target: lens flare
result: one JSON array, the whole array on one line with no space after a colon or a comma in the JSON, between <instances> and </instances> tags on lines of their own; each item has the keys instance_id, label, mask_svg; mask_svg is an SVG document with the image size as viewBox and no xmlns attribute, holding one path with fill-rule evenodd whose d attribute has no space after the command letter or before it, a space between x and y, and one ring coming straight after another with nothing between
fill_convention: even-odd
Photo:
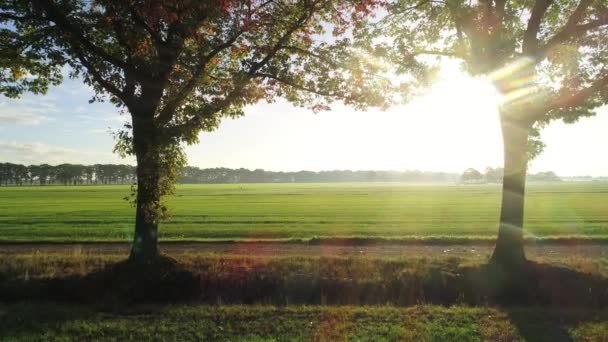
<instances>
[{"instance_id":1,"label":"lens flare","mask_svg":"<svg viewBox=\"0 0 608 342\"><path fill-rule=\"evenodd\" d=\"M501 95L501 99L499 104L502 110L511 110L525 106L533 106L541 102L545 98L543 90L538 86L536 68L537 62L532 58L526 57L522 57L500 69L493 72L488 75L489 80L493 83L498 91Z\"/></svg>"}]
</instances>

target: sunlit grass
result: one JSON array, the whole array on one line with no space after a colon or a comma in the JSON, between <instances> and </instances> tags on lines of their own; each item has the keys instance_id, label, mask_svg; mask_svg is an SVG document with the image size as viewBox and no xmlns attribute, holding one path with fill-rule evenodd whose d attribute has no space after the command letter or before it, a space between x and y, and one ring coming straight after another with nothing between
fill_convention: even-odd
<instances>
[{"instance_id":1,"label":"sunlit grass","mask_svg":"<svg viewBox=\"0 0 608 342\"><path fill-rule=\"evenodd\" d=\"M230 185L180 185L177 195L168 200L174 214L170 221L161 224L160 235L162 240L288 239L309 239L315 237L366 237L409 238L414 237L491 238L495 236L500 204L500 186L493 185L450 186L366 183L362 184L260 184ZM0 188L0 241L131 241L134 210L122 199L129 191L127 186L91 186L87 187L44 187ZM608 237L608 184L534 184L529 187L526 203L526 231L530 237Z\"/></svg>"}]
</instances>

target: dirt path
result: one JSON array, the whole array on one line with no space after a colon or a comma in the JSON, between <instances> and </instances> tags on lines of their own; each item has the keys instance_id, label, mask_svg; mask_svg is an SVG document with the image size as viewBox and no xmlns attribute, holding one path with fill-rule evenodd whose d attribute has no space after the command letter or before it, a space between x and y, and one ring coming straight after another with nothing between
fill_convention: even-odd
<instances>
[{"instance_id":1,"label":"dirt path","mask_svg":"<svg viewBox=\"0 0 608 342\"><path fill-rule=\"evenodd\" d=\"M189 243L169 243L161 244L161 250L169 255L192 254L217 255L252 256L338 256L351 257L356 256L379 257L434 257L441 256L468 257L488 257L491 253L493 247L486 244L482 245L376 245L358 246L336 245L318 245L302 243L267 243L263 242L247 243ZM0 244L0 255L5 254L56 253L115 254L129 254L129 244L111 243L88 243L86 244ZM557 245L527 246L526 250L529 258L546 257L556 258L567 257L608 258L608 244L586 244L582 245Z\"/></svg>"}]
</instances>

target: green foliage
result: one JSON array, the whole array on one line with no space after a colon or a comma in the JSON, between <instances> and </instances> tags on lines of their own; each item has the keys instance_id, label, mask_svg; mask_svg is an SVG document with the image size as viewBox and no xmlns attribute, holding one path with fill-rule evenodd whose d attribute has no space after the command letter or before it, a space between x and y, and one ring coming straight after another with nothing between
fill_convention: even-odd
<instances>
[{"instance_id":1,"label":"green foliage","mask_svg":"<svg viewBox=\"0 0 608 342\"><path fill-rule=\"evenodd\" d=\"M295 104L321 111L336 99L360 108L370 105L385 105L388 101L384 95L391 83L379 75L383 67L364 61L345 34L354 22L360 21L377 5L376 1L354 0L243 1L239 0L112 1L102 0L92 1L68 0L64 1L8 1L0 5L0 41L3 53L0 57L0 93L15 97L25 91L44 92L48 86L61 81L61 67L69 66L70 77L80 77L96 91L92 101L107 99L131 113L131 123L118 133L115 151L122 155L135 154L138 158L138 210L144 211L143 217L151 223L165 216L167 209L160 199L173 191L172 185L185 161L182 145L197 143L199 133L216 129L223 118L242 116L245 107L263 100L271 102L280 96ZM333 27L334 38L328 39L327 27Z\"/></svg>"},{"instance_id":2,"label":"green foliage","mask_svg":"<svg viewBox=\"0 0 608 342\"><path fill-rule=\"evenodd\" d=\"M30 46L25 51L14 49L13 54L32 62L54 68L67 64L71 67L73 76L80 76L97 91L99 96L108 95L118 106L126 106L133 115L154 115L168 136L189 143L196 142L197 132L216 129L222 117L241 116L243 107L263 99L271 101L280 95L297 104L320 108L337 99L359 106L384 104L386 99L381 95L388 85L387 81L376 76L379 67L360 58L347 38L323 42L327 25L339 26L344 33L351 19L345 17L376 5L372 2L339 1L181 1L144 3L133 1L96 1L90 5L85 1L70 0L59 3L37 4L6 3L0 7L0 19L5 25L1 35L15 44ZM26 55L33 48L29 43L39 44L40 55ZM48 83L52 77L39 72L38 81ZM44 33L32 37L31 32L43 29ZM50 59L47 54L57 53L61 58ZM2 65L3 71L11 70L10 65Z\"/></svg>"},{"instance_id":3,"label":"green foliage","mask_svg":"<svg viewBox=\"0 0 608 342\"><path fill-rule=\"evenodd\" d=\"M158 213L158 219L166 219L170 217L170 212L165 200L164 197L175 193L175 185L181 174L181 170L187 163L186 155L180 145L170 145L163 148L160 152L159 161L160 159L159 169L161 177L159 181L159 187L160 201L152 205L156 205L152 212Z\"/></svg>"},{"instance_id":4,"label":"green foliage","mask_svg":"<svg viewBox=\"0 0 608 342\"><path fill-rule=\"evenodd\" d=\"M50 85L58 85L63 80L62 67L66 62L63 52L53 44L53 40L49 36L53 28L40 25L34 27L24 23L20 20L25 18L24 12L30 7L25 2L17 1L3 1L0 6L0 93L11 98L16 98L22 93L27 91L35 93L45 93Z\"/></svg>"},{"instance_id":5,"label":"green foliage","mask_svg":"<svg viewBox=\"0 0 608 342\"><path fill-rule=\"evenodd\" d=\"M461 182L468 183L482 182L484 179L483 175L477 170L472 168L468 168L470 169L465 170L461 176Z\"/></svg>"},{"instance_id":6,"label":"green foliage","mask_svg":"<svg viewBox=\"0 0 608 342\"><path fill-rule=\"evenodd\" d=\"M581 117L593 115L595 109L608 102L608 8L603 0L558 0L552 1L538 0L530 1L508 0L474 1L456 0L442 1L396 0L389 3L382 18L373 21L356 36L361 43L380 57L395 65L397 71L409 82L408 91L416 87L432 73L443 59L455 59L461 61L464 69L475 75L482 75L490 78L505 97L501 109L503 119L516 121L527 127L537 124L531 132L529 157L534 157L542 151L543 144L538 139L538 129L553 119L561 119L569 124Z\"/></svg>"},{"instance_id":7,"label":"green foliage","mask_svg":"<svg viewBox=\"0 0 608 342\"><path fill-rule=\"evenodd\" d=\"M274 240L346 237L375 238L433 238L443 241L463 239L494 239L496 232L496 221L499 217L500 185L432 186L392 183L326 184L235 184L179 185L175 196L168 197L168 204L174 209L172 219L162 224L158 235L162 241L257 240ZM105 241L128 242L132 236L133 214L128 204L121 199L129 186L62 187L58 186L34 187L0 187L0 235L2 241ZM575 237L600 239L608 237L606 202L608 198L607 185L602 183L580 184L563 182L559 184L528 184L529 195L526 202L527 238Z\"/></svg>"}]
</instances>

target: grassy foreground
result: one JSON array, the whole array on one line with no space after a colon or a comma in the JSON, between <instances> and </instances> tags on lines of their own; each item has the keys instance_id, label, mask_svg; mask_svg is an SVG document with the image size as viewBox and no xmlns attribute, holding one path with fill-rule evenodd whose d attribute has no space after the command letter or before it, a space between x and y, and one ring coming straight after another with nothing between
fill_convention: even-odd
<instances>
[{"instance_id":1,"label":"grassy foreground","mask_svg":"<svg viewBox=\"0 0 608 342\"><path fill-rule=\"evenodd\" d=\"M354 184L277 184L183 185L178 187L177 195L169 200L174 214L173 219L162 224L160 235L162 241L266 239L310 239L314 237L457 238L495 238L499 210L500 188L496 185L417 185L393 183L358 183ZM0 241L129 241L132 236L134 210L123 199L129 192L128 186L93 186L71 187L50 186L46 187L0 187ZM552 237L608 238L608 184L564 184L531 184L528 189L526 204L526 231L529 237L545 238Z\"/></svg>"},{"instance_id":2,"label":"grassy foreground","mask_svg":"<svg viewBox=\"0 0 608 342\"><path fill-rule=\"evenodd\" d=\"M145 287L136 284L136 292L129 292L112 282L116 279L91 278L92 288L79 280L119 264L125 254L95 252L76 248L71 251L34 252L0 251L0 341L69 341L73 340L158 341L164 340L243 341L535 341L608 341L608 312L605 298L597 303L592 297L600 298L608 286L593 287L592 277L608 277L608 264L605 257L580 254L566 257L536 256L535 261L561 265L576 272L563 279L556 278L560 273L547 273L548 277L537 280L543 293L552 293L545 306L493 306L482 299L475 307L465 304L481 293L475 289L470 297L469 284L485 290L484 280L493 278L480 273L482 283L469 283L463 272L481 268L486 258L475 254L457 257L439 255L402 257L338 256L245 256L239 252L218 254L185 252L175 255L180 264L194 276L196 296L187 302L170 300L168 305L135 303ZM170 280L166 289L181 294L188 289L181 279ZM82 302L74 295L85 290L94 300ZM103 290L122 292L119 300L104 296ZM68 287L80 283L84 288ZM153 293L165 293L153 287ZM226 303L248 303L248 305L235 305ZM440 307L429 303L446 303ZM151 297L144 293L144 300Z\"/></svg>"},{"instance_id":3,"label":"grassy foreground","mask_svg":"<svg viewBox=\"0 0 608 342\"><path fill-rule=\"evenodd\" d=\"M8 305L0 305L0 340L7 341L93 340L140 341L168 340L251 341L340 341L344 340L379 341L509 341L517 340L538 341L560 341L573 339L581 341L608 341L608 311L552 310L529 308L500 309L494 308L419 306L400 308L381 306L377 307L269 306L195 306L177 305L164 307L152 306L108 311L79 306L62 305L53 303L19 303Z\"/></svg>"},{"instance_id":4,"label":"grassy foreground","mask_svg":"<svg viewBox=\"0 0 608 342\"><path fill-rule=\"evenodd\" d=\"M175 259L164 257L153 265L136 265L124 262L124 255L109 254L29 253L5 253L0 260L0 301L47 300L88 303L126 303L187 301L193 303L219 304L328 305L389 305L408 306L422 303L449 305L527 305L560 308L578 308L595 309L608 307L608 265L605 257L540 257L526 267L525 272L513 278L500 269L486 263L483 256L384 257L350 256L248 256L236 254L179 254Z\"/></svg>"}]
</instances>

